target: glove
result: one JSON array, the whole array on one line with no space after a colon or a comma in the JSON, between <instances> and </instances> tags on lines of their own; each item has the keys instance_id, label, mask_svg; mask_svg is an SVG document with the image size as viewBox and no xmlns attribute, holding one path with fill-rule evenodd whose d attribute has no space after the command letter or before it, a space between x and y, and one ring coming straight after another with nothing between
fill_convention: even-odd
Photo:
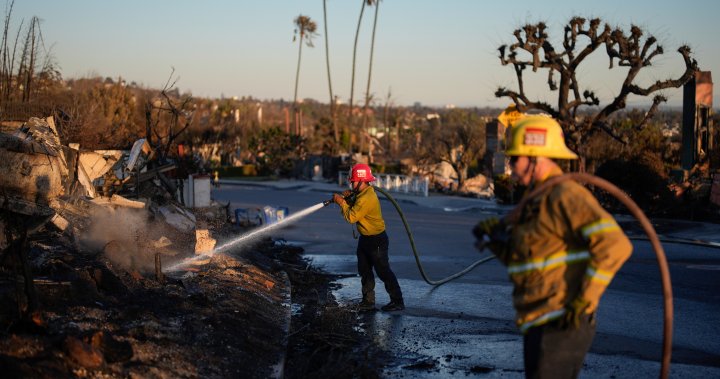
<instances>
[{"instance_id":1,"label":"glove","mask_svg":"<svg viewBox=\"0 0 720 379\"><path fill-rule=\"evenodd\" d=\"M345 199L344 198L341 194L336 193L334 194L333 195L333 202L334 202L339 205L341 205L345 203Z\"/></svg>"},{"instance_id":2,"label":"glove","mask_svg":"<svg viewBox=\"0 0 720 379\"><path fill-rule=\"evenodd\" d=\"M499 219L496 217L491 217L486 219L479 222L473 229L473 233L478 240L483 240L485 236L491 236L494 230L499 227L500 223Z\"/></svg>"},{"instance_id":3,"label":"glove","mask_svg":"<svg viewBox=\"0 0 720 379\"><path fill-rule=\"evenodd\" d=\"M564 316L563 325L567 328L578 329L580 325L582 315L585 315L585 310L590 306L590 302L582 297L580 296L576 298L564 308L566 312Z\"/></svg>"},{"instance_id":4,"label":"glove","mask_svg":"<svg viewBox=\"0 0 720 379\"><path fill-rule=\"evenodd\" d=\"M495 252L502 249L502 246L508 243L510 235L504 222L495 217L492 217L481 221L474 227L472 231L476 238L475 246L478 250L482 251L485 247L489 247L491 251Z\"/></svg>"},{"instance_id":5,"label":"glove","mask_svg":"<svg viewBox=\"0 0 720 379\"><path fill-rule=\"evenodd\" d=\"M348 205L353 206L356 200L356 198L357 194L353 191L349 190L346 190L342 192L342 196L345 201Z\"/></svg>"}]
</instances>

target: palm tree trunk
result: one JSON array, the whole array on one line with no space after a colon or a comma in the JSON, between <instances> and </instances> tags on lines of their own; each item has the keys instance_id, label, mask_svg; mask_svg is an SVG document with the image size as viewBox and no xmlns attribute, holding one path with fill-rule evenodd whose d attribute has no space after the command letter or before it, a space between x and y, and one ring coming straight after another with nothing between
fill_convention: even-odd
<instances>
[{"instance_id":1,"label":"palm tree trunk","mask_svg":"<svg viewBox=\"0 0 720 379\"><path fill-rule=\"evenodd\" d=\"M362 0L362 5L361 10L358 21L354 43L352 65L351 84L349 104L349 109L348 124L351 130L353 129L353 111L354 89L355 75L357 46L358 42L361 23L363 17L365 6L365 1L367 0Z\"/></svg>"},{"instance_id":2,"label":"palm tree trunk","mask_svg":"<svg viewBox=\"0 0 720 379\"><path fill-rule=\"evenodd\" d=\"M298 60L296 72L296 76L294 93L293 108L295 116L295 122L294 129L297 134L298 122L298 108L297 97L299 82L300 66L303 41L304 34L302 30L300 33Z\"/></svg>"},{"instance_id":3,"label":"palm tree trunk","mask_svg":"<svg viewBox=\"0 0 720 379\"><path fill-rule=\"evenodd\" d=\"M323 6L324 26L325 38L326 60L327 73L328 77L328 82L330 105L330 115L331 121L333 128L334 138L333 153L337 152L339 143L339 134L337 122L335 115L336 112L334 98L332 87L329 53L329 42L328 29L327 16L326 1L328 0L323 0Z\"/></svg>"},{"instance_id":4,"label":"palm tree trunk","mask_svg":"<svg viewBox=\"0 0 720 379\"><path fill-rule=\"evenodd\" d=\"M368 128L368 110L370 98L370 90L372 69L373 63L374 45L376 32L376 28L379 9L379 1L375 1L375 10L372 33L371 40L370 58L369 60L368 75L366 91L365 96L365 101L363 109L363 134L367 136L369 145L371 143Z\"/></svg>"}]
</instances>

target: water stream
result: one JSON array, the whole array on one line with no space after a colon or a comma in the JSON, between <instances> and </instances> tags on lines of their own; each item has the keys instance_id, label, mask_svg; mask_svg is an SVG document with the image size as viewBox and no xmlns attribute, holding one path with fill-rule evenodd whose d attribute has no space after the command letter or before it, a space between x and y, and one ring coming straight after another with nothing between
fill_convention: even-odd
<instances>
[{"instance_id":1,"label":"water stream","mask_svg":"<svg viewBox=\"0 0 720 379\"><path fill-rule=\"evenodd\" d=\"M289 225L298 220L311 214L324 207L324 203L320 203L302 210L286 218L284 218L275 223L266 225L249 233L240 236L225 242L217 246L211 253L199 255L184 260L169 266L163 269L164 272L176 271L184 266L200 260L207 259L217 254L224 253L232 248L236 248L255 241L260 237L273 230Z\"/></svg>"}]
</instances>

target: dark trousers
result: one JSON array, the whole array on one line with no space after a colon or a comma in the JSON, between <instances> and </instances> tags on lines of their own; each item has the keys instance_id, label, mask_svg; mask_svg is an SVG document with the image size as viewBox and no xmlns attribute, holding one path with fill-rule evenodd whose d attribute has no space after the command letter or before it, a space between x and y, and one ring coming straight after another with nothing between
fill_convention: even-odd
<instances>
[{"instance_id":1,"label":"dark trousers","mask_svg":"<svg viewBox=\"0 0 720 379\"><path fill-rule=\"evenodd\" d=\"M524 337L524 361L526 378L577 378L582 368L584 358L592 343L595 333L595 318L593 314L583 318L578 329L566 328L560 319L537 327L530 328Z\"/></svg>"},{"instance_id":2,"label":"dark trousers","mask_svg":"<svg viewBox=\"0 0 720 379\"><path fill-rule=\"evenodd\" d=\"M358 271L361 277L362 291L363 300L370 303L375 303L375 281L373 273L373 268L380 279L384 282L385 288L389 295L391 300L401 302L403 301L402 293L396 277L389 265L388 253L389 241L386 232L381 233L373 236L360 235L356 252L358 264Z\"/></svg>"}]
</instances>

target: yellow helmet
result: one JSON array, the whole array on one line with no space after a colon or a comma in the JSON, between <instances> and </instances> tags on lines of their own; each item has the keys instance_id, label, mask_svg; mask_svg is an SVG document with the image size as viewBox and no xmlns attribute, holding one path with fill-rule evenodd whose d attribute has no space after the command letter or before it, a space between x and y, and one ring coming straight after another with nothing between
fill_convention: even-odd
<instances>
[{"instance_id":1,"label":"yellow helmet","mask_svg":"<svg viewBox=\"0 0 720 379\"><path fill-rule=\"evenodd\" d=\"M506 148L505 154L508 156L527 156L544 157L558 159L578 159L577 155L566 147L561 126L552 117L541 115L529 115L515 122L510 130L510 134L509 143Z\"/></svg>"}]
</instances>

